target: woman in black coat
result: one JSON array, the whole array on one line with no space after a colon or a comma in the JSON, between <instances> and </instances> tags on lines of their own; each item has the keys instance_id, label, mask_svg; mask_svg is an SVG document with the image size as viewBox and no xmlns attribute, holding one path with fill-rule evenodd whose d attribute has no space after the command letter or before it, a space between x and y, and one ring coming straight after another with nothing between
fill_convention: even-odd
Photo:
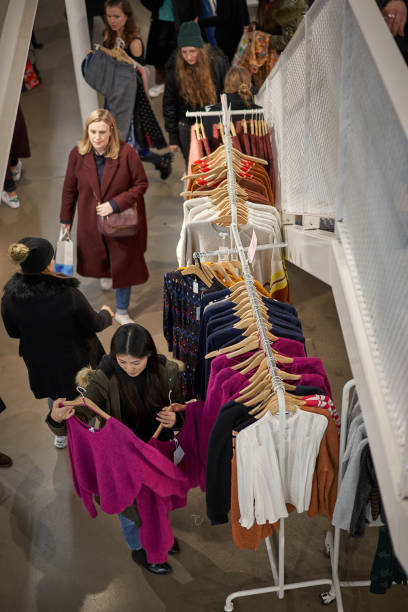
<instances>
[{"instance_id":1,"label":"woman in black coat","mask_svg":"<svg viewBox=\"0 0 408 612\"><path fill-rule=\"evenodd\" d=\"M228 69L228 60L221 52L209 45L205 45L197 23L190 21L181 25L178 37L178 48L166 66L166 81L163 102L163 113L166 129L169 135L170 149L175 153L180 146L187 167L190 145L190 128L195 119L186 118L186 111L197 111L203 109L206 105L215 104L223 88L224 77Z\"/></svg>"},{"instance_id":2,"label":"woman in black coat","mask_svg":"<svg viewBox=\"0 0 408 612\"><path fill-rule=\"evenodd\" d=\"M113 313L108 306L103 306L99 313L95 312L85 297L78 289L78 279L58 275L53 272L54 262L54 251L52 246L46 239L29 237L9 246L9 254L14 263L20 264L21 270L12 276L5 286L1 306L2 319L9 337L20 339L19 354L23 358L28 370L30 388L37 399L48 397L50 402L59 397L74 398L78 395L75 383L75 375L83 367L91 363L95 368L105 351L95 333L111 325ZM63 448L66 444L66 440L60 440L56 437L56 447Z\"/></svg>"}]
</instances>

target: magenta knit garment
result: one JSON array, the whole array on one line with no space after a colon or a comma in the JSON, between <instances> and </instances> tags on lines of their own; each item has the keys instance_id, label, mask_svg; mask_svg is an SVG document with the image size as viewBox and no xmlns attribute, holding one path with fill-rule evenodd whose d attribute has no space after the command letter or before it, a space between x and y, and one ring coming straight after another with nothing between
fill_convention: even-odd
<instances>
[{"instance_id":1,"label":"magenta knit garment","mask_svg":"<svg viewBox=\"0 0 408 612\"><path fill-rule=\"evenodd\" d=\"M200 478L201 471L206 468L201 463L200 449L204 433L204 424L202 421L202 416L204 403L200 400L186 404L185 417L185 422L181 431L177 436L178 443L184 451L184 455L181 461L178 465L185 475L189 483L189 488L194 488L202 484ZM176 445L175 439L168 441L162 441L151 438L148 443L153 446L172 461ZM201 489L205 492L205 487Z\"/></svg>"},{"instance_id":2,"label":"magenta knit garment","mask_svg":"<svg viewBox=\"0 0 408 612\"><path fill-rule=\"evenodd\" d=\"M142 545L145 549L149 563L161 563L167 560L167 553L173 543L174 539L168 515L169 510L185 506L189 482L181 469L157 450L140 439L127 427L112 417L106 423L102 429L94 430L74 416L67 420L68 449L74 488L91 517L97 517L97 512L92 499L92 495L99 495L101 508L107 514L118 514L133 503L136 497L139 514L142 522L140 533Z\"/></svg>"}]
</instances>

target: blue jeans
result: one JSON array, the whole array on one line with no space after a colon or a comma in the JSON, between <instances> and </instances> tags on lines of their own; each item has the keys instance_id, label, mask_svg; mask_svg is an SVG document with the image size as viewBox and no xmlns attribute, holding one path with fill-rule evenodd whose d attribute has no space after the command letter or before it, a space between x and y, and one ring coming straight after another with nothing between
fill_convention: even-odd
<instances>
[{"instance_id":1,"label":"blue jeans","mask_svg":"<svg viewBox=\"0 0 408 612\"><path fill-rule=\"evenodd\" d=\"M126 288L118 288L115 290L116 304L116 309L119 311L123 311L122 315L127 312L130 300L131 286Z\"/></svg>"},{"instance_id":2,"label":"blue jeans","mask_svg":"<svg viewBox=\"0 0 408 612\"><path fill-rule=\"evenodd\" d=\"M119 519L122 533L128 546L130 550L140 550L142 547L140 540L139 529L134 522L128 519L121 514L117 514Z\"/></svg>"}]
</instances>

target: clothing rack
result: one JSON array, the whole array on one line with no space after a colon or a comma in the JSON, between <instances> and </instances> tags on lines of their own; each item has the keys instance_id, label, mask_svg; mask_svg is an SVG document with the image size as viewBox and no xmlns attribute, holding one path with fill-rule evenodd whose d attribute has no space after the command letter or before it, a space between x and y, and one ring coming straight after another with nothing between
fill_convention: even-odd
<instances>
[{"instance_id":1,"label":"clothing rack","mask_svg":"<svg viewBox=\"0 0 408 612\"><path fill-rule=\"evenodd\" d=\"M231 248L231 249L226 248L225 250L221 251L219 250L199 252L193 252L193 261L202 260L206 257L221 255L225 253L225 255L234 255L239 253L238 249ZM256 248L257 251L261 251L268 250L275 248L283 248L287 246L287 242L282 242L284 243L279 243L258 245ZM249 249L249 247L243 247L243 251L246 253Z\"/></svg>"},{"instance_id":2,"label":"clothing rack","mask_svg":"<svg viewBox=\"0 0 408 612\"><path fill-rule=\"evenodd\" d=\"M279 407L279 423L280 429L279 460L282 479L285 478L284 468L285 444L284 434L286 417L284 387L282 380L278 376L277 367L267 335L266 327L262 318L248 261L240 239L237 220L235 177L232 161L232 141L230 131L230 118L232 111L227 109L227 99L225 93L221 96L225 141L224 141L227 165L228 192L230 201L232 221L230 229L242 267L242 273L250 301L252 311L256 319L260 343L267 359L268 369L274 391L277 395ZM225 612L231 612L234 608L233 599L240 597L276 592L281 600L285 596L283 591L312 586L329 584L333 590L337 599L338 610L343 611L338 575L334 573L333 554L333 547L330 545L330 555L332 566L332 578L285 584L284 572L285 550L285 534L284 529L285 519L281 518L279 526L278 569L277 573L272 550L267 538L266 545L275 585L267 587L234 592L227 597L224 608ZM204 115L208 113L187 113L187 116L194 116Z\"/></svg>"},{"instance_id":3,"label":"clothing rack","mask_svg":"<svg viewBox=\"0 0 408 612\"><path fill-rule=\"evenodd\" d=\"M346 581L340 581L338 575L340 548L340 542L341 528L334 526L334 541L332 531L327 531L325 546L332 559L333 571L337 578L338 582L338 592L337 595L333 587L328 591L321 593L320 597L323 605L328 605L337 598L338 610L343 610L340 587L369 587L372 581L368 580ZM347 425L347 419L350 408L350 392L356 385L355 380L351 379L344 385L342 397L341 422L339 456L338 488L340 488L342 477L342 462L346 447Z\"/></svg>"},{"instance_id":4,"label":"clothing rack","mask_svg":"<svg viewBox=\"0 0 408 612\"><path fill-rule=\"evenodd\" d=\"M186 117L205 117L214 116L218 117L222 116L222 110L217 111L186 111ZM229 115L237 115L258 114L264 114L264 108L254 108L252 109L229 110Z\"/></svg>"}]
</instances>

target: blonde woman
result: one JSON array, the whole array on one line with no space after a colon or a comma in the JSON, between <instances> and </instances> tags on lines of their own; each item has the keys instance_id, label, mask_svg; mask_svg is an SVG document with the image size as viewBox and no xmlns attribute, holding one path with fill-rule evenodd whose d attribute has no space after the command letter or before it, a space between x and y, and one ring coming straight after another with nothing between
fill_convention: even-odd
<instances>
[{"instance_id":1,"label":"blonde woman","mask_svg":"<svg viewBox=\"0 0 408 612\"><path fill-rule=\"evenodd\" d=\"M104 109L97 109L91 113L87 119L82 139L71 151L63 187L60 220L63 227L70 231L76 210L78 210L77 243L77 270L79 274L86 277L99 278L103 289L109 288L109 279L116 292L116 308L115 319L121 324L132 322L128 312L132 285L144 283L148 277L148 272L144 257L146 247L147 231L144 200L143 196L148 186L148 181L139 157L130 145L119 140L116 124L110 112ZM135 236L115 238L101 235L97 227L97 215L102 216L118 213L137 204L139 233Z\"/></svg>"}]
</instances>

